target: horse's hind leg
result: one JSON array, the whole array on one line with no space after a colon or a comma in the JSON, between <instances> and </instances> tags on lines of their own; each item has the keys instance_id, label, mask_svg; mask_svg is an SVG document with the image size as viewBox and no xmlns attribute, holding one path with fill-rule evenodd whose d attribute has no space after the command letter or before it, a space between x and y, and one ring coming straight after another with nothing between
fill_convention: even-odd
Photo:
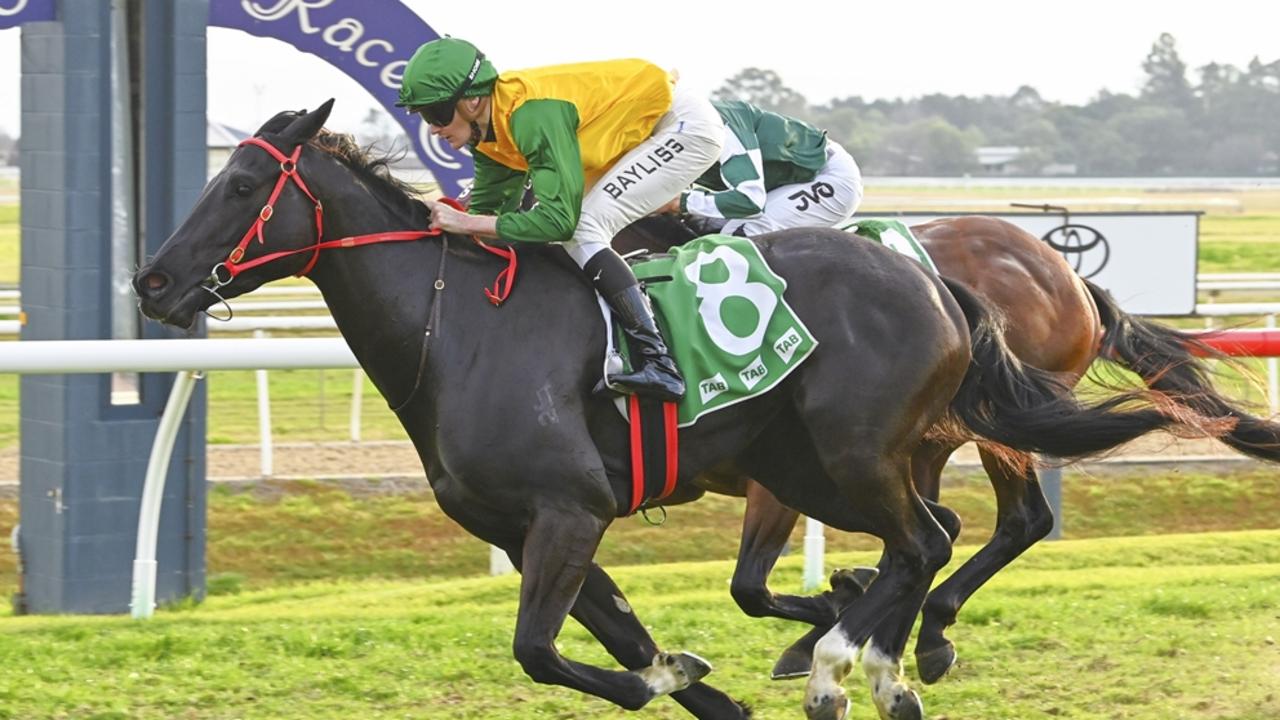
<instances>
[{"instance_id":1,"label":"horse's hind leg","mask_svg":"<svg viewBox=\"0 0 1280 720\"><path fill-rule=\"evenodd\" d=\"M513 653L524 670L535 682L562 685L603 698L629 710L639 709L655 697L683 689L707 674L711 667L694 655L659 653L645 670L623 672L607 670L566 659L557 650L554 643L592 566L592 559L608 521L580 509L546 505L535 510L525 538L521 560L522 582Z\"/></svg>"},{"instance_id":2,"label":"horse's hind leg","mask_svg":"<svg viewBox=\"0 0 1280 720\"><path fill-rule=\"evenodd\" d=\"M641 670L651 665L653 659L660 654L657 646L635 615L620 589L603 569L593 563L571 612L574 618L590 631L621 664L631 670ZM704 720L745 720L751 717L750 710L723 693L698 681L686 689L673 693L672 698L697 718Z\"/></svg>"},{"instance_id":3,"label":"horse's hind leg","mask_svg":"<svg viewBox=\"0 0 1280 720\"><path fill-rule=\"evenodd\" d=\"M880 537L885 543L880 575L863 596L842 611L838 622L817 644L805 698L805 708L810 720L842 719L847 701L840 684L852 669L857 649L866 642L876 627L897 608L922 598L933 575L950 557L950 539L907 480L908 468L904 457L899 463L886 458L873 458L864 463L855 463L850 469L851 481L841 484L846 498L858 498L857 510L848 519L857 521L844 524L845 529L863 530Z\"/></svg>"},{"instance_id":4,"label":"horse's hind leg","mask_svg":"<svg viewBox=\"0 0 1280 720\"><path fill-rule=\"evenodd\" d=\"M989 542L945 581L929 594L926 600L916 650L917 665L923 682L930 683L938 681L955 661L954 645L944 636L945 629L955 622L958 611L971 595L999 571L1032 545L1049 533L1053 525L1053 515L1038 483L1034 468L1028 466L1025 471L1012 468L986 451L979 451L997 497L997 522L995 531Z\"/></svg>"},{"instance_id":5,"label":"horse's hind leg","mask_svg":"<svg viewBox=\"0 0 1280 720\"><path fill-rule=\"evenodd\" d=\"M856 576L852 571L838 571L833 577L833 589L815 596L776 594L768 589L767 580L788 541L800 514L783 505L759 483L748 481L741 544L730 587L733 598L746 614L753 617L775 617L803 622L828 629L833 624L841 607L860 596L870 578L870 570ZM809 664L807 657L803 665L806 672Z\"/></svg>"},{"instance_id":6,"label":"horse's hind leg","mask_svg":"<svg viewBox=\"0 0 1280 720\"><path fill-rule=\"evenodd\" d=\"M911 690L904 676L902 658L913 626L933 577L908 600L904 601L879 625L862 651L861 662L881 718L901 719L922 717L923 711L918 694ZM954 446L926 441L913 455L912 464L913 483L926 506L953 543L959 535L961 527L960 518L952 511L936 502L939 495L941 473Z\"/></svg>"},{"instance_id":7,"label":"horse's hind leg","mask_svg":"<svg viewBox=\"0 0 1280 720\"><path fill-rule=\"evenodd\" d=\"M940 484L941 472L954 448L946 444L926 442L913 455L911 464L913 481L917 491L953 542L960 532L960 518L949 510L936 505ZM812 663L813 647L834 623L833 619L823 624L815 624L815 628L787 648L774 666L772 677L776 680L807 676ZM864 593L879 572L879 568L857 568L836 571L832 577L833 591L822 596L829 598L837 613L846 605ZM912 615L890 619L877 629L875 637L897 637L899 627L905 622L908 634L916 616ZM897 647L890 657L900 658L905 648L906 637L902 636L901 641L881 640L879 647Z\"/></svg>"},{"instance_id":8,"label":"horse's hind leg","mask_svg":"<svg viewBox=\"0 0 1280 720\"><path fill-rule=\"evenodd\" d=\"M767 588L767 579L787 542L799 516L796 512L776 501L768 491L753 481L748 481L742 534L738 556L730 586L731 595L745 614L754 617L772 616L787 619L801 619L814 623L821 622L823 613L834 616L830 609L801 603L788 603L783 596L776 596ZM784 609L779 602L787 605Z\"/></svg>"},{"instance_id":9,"label":"horse's hind leg","mask_svg":"<svg viewBox=\"0 0 1280 720\"><path fill-rule=\"evenodd\" d=\"M880 716L887 720L917 720L923 717L923 708L919 696L908 684L902 666L902 659L913 625L936 573L930 573L926 581L916 588L907 599L902 600L879 625L862 649L861 662ZM930 500L922 498L925 505L953 542L959 533L960 519L953 511Z\"/></svg>"}]
</instances>

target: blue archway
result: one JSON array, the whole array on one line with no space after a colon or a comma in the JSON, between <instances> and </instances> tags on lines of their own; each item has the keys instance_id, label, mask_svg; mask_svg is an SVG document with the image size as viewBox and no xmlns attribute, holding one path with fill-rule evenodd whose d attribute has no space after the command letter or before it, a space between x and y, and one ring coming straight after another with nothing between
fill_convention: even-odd
<instances>
[{"instance_id":1,"label":"blue archway","mask_svg":"<svg viewBox=\"0 0 1280 720\"><path fill-rule=\"evenodd\" d=\"M49 21L55 19L55 11L54 0L0 0L0 29L15 27L28 22Z\"/></svg>"},{"instance_id":2,"label":"blue archway","mask_svg":"<svg viewBox=\"0 0 1280 720\"><path fill-rule=\"evenodd\" d=\"M405 129L420 160L434 174L445 194L457 196L462 181L472 176L472 162L468 154L454 150L430 135L420 118L396 107L401 74L413 52L422 44L440 36L425 21L398 0L364 0L358 3L329 0L210 0L209 25L239 29L254 35L282 40L300 50L321 58L361 84Z\"/></svg>"}]
</instances>

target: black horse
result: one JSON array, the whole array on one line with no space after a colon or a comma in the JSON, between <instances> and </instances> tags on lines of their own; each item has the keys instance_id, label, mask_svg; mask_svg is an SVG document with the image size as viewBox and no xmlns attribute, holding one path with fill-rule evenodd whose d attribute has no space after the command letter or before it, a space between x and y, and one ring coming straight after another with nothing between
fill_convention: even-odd
<instances>
[{"instance_id":1,"label":"black horse","mask_svg":"<svg viewBox=\"0 0 1280 720\"><path fill-rule=\"evenodd\" d=\"M593 556L604 530L629 509L628 429L610 399L594 395L606 342L591 286L559 247L522 247L516 295L496 310L480 292L499 269L492 256L464 237L372 244L346 252L320 253L320 249L403 239L397 232L428 227L427 207L352 152L349 140L321 131L332 102L311 113L281 113L261 127L254 144L238 149L204 191L189 217L133 280L145 316L184 327L221 296L236 296L287 274L305 272L320 289L345 339L416 445L440 507L475 536L504 549L523 575L513 653L531 679L575 688L633 710L668 692L697 718L745 718L749 709L699 681L711 668L693 654L663 654ZM881 575L819 644L804 703L810 718L841 718L848 704L840 683L852 668L853 655L882 621L911 625L935 572L950 558L950 511L922 500L911 486L910 456L928 433L977 434L1020 450L1075 457L1187 419L1156 406L1122 409L1136 394L1081 408L1050 376L1018 365L981 302L960 286L950 286L899 255L833 231L795 231L754 240L774 271L788 280L787 300L821 344L809 359L769 394L707 416L680 434L678 485L688 487L703 470L726 461L757 480L783 503L840 530L871 533L885 542ZM553 641L572 613L628 671L592 667L561 656Z\"/></svg>"}]
</instances>

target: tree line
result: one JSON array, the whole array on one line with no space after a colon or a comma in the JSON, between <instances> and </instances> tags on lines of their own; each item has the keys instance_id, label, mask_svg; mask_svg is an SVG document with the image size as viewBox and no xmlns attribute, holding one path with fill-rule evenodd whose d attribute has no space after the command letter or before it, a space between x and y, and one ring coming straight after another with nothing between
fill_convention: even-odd
<instances>
[{"instance_id":1,"label":"tree line","mask_svg":"<svg viewBox=\"0 0 1280 720\"><path fill-rule=\"evenodd\" d=\"M1255 176L1280 174L1280 59L1265 64L1256 57L1244 68L1213 62L1190 71L1178 53L1174 36L1161 34L1141 64L1146 76L1137 95L1101 91L1084 106L1046 101L1033 87L1023 86L1009 96L970 97L933 94L907 100L866 100L858 95L812 106L770 69L746 68L728 80L712 94L719 99L737 98L808 121L824 129L851 152L867 175L958 175L982 173L976 150L984 146L1011 146L1021 149L1006 171L1031 176L1057 172L1091 176Z\"/></svg>"}]
</instances>

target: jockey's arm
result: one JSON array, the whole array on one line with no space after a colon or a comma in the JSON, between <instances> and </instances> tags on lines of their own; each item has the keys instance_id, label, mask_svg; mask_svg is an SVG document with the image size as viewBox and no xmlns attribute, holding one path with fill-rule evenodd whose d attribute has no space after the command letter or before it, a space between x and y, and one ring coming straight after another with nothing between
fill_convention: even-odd
<instances>
[{"instance_id":1,"label":"jockey's arm","mask_svg":"<svg viewBox=\"0 0 1280 720\"><path fill-rule=\"evenodd\" d=\"M475 158L475 179L467 212L458 212L451 207L434 202L427 203L431 210L432 228L483 238L498 238L496 214L518 206L523 175L520 171L503 166L478 152Z\"/></svg>"},{"instance_id":2,"label":"jockey's arm","mask_svg":"<svg viewBox=\"0 0 1280 720\"><path fill-rule=\"evenodd\" d=\"M514 211L518 207L525 174L521 171L500 164L482 153L476 152L474 156L474 169L475 177L468 207L470 213L476 215L499 215L504 212Z\"/></svg>"},{"instance_id":3,"label":"jockey's arm","mask_svg":"<svg viewBox=\"0 0 1280 720\"><path fill-rule=\"evenodd\" d=\"M697 216L732 219L754 217L763 212L767 193L765 185L763 164L757 136L751 128L739 127L737 123L728 123L724 146L719 159L720 177L726 190L714 192L696 188L686 191L680 197L680 211Z\"/></svg>"},{"instance_id":4,"label":"jockey's arm","mask_svg":"<svg viewBox=\"0 0 1280 720\"><path fill-rule=\"evenodd\" d=\"M579 119L575 106L569 102L548 99L527 101L513 113L510 123L513 140L528 164L532 189L538 202L534 208L525 212L505 212L499 215L496 222L497 236L504 240L526 242L561 242L570 240L577 226L581 211L585 181L577 132Z\"/></svg>"}]
</instances>

